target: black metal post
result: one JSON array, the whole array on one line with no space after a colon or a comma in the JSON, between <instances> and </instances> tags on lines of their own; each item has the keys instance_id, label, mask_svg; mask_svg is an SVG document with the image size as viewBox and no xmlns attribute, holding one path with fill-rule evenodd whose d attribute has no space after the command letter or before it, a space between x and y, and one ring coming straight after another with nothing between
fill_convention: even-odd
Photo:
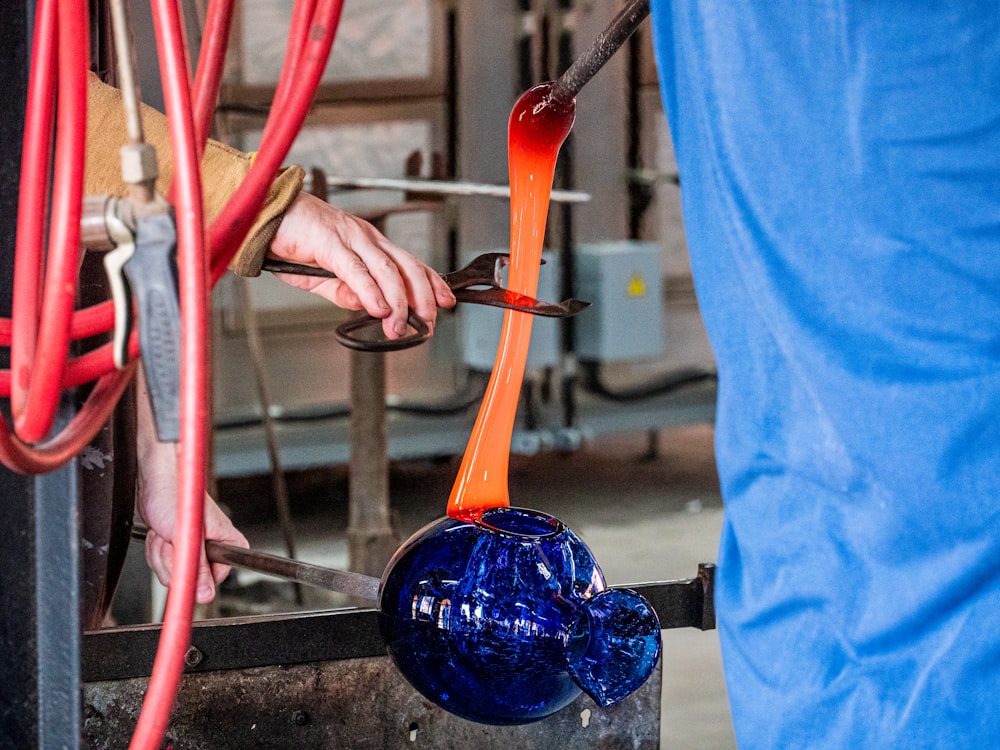
<instances>
[{"instance_id":1,"label":"black metal post","mask_svg":"<svg viewBox=\"0 0 1000 750\"><path fill-rule=\"evenodd\" d=\"M38 747L69 750L79 747L81 712L80 670L81 652L80 591L81 562L78 527L79 505L78 462L74 460L53 472L33 478L35 497L35 615L37 619ZM63 398L59 415L64 424L75 409L72 399Z\"/></svg>"},{"instance_id":2,"label":"black metal post","mask_svg":"<svg viewBox=\"0 0 1000 750\"><path fill-rule=\"evenodd\" d=\"M80 729L80 686L79 551L77 528L77 483L75 462L51 474L38 477L22 476L0 466L0 524L5 536L0 548L0 672L5 683L0 691L0 748L79 748ZM11 300L23 115L26 100L30 29L35 3L29 1L5 5L4 23L0 25L0 75L3 81L7 115L0 119L0 316L9 317ZM74 407L64 398L59 417L64 420ZM0 351L0 366L9 367L8 351Z\"/></svg>"},{"instance_id":3,"label":"black metal post","mask_svg":"<svg viewBox=\"0 0 1000 750\"><path fill-rule=\"evenodd\" d=\"M0 468L0 525L5 531L5 541L0 546L0 670L4 675L5 690L0 691L0 747L30 747L36 743L38 683L34 665L37 655L33 594L36 577L34 567L34 488L31 479ZM6 10L4 22L0 27L0 71L4 83L7 116L0 118L0 275L0 314L10 314L20 155L23 124L22 116L26 99L28 47L28 4L12 4ZM0 364L9 367L9 351L0 349Z\"/></svg>"}]
</instances>

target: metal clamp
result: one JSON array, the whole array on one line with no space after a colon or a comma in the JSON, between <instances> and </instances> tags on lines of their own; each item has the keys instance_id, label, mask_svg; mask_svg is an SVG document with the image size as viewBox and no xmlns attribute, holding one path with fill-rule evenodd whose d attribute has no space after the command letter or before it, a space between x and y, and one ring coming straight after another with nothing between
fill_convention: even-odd
<instances>
[{"instance_id":1,"label":"metal clamp","mask_svg":"<svg viewBox=\"0 0 1000 750\"><path fill-rule=\"evenodd\" d=\"M115 367L121 370L128 364L128 344L134 325L134 317L131 286L123 269L135 252L134 218L131 214L129 202L111 198L105 204L104 223L111 241L116 248L105 254L103 262L109 282L115 314L112 343Z\"/></svg>"}]
</instances>

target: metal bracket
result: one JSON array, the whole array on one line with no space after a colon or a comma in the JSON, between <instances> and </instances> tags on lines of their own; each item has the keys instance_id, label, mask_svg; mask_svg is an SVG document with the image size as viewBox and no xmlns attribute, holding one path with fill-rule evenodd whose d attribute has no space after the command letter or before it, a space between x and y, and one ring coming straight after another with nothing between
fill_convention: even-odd
<instances>
[{"instance_id":1,"label":"metal bracket","mask_svg":"<svg viewBox=\"0 0 1000 750\"><path fill-rule=\"evenodd\" d=\"M190 642L205 656L191 671L208 671L368 657L387 653L379 631L377 609L352 609L201 621L194 624ZM83 681L94 681L149 676L161 628L157 624L91 631L84 635ZM656 611L662 629L692 627L704 630L715 629L715 617L713 600L714 564L700 564L697 578L616 586L633 590L646 598Z\"/></svg>"}]
</instances>

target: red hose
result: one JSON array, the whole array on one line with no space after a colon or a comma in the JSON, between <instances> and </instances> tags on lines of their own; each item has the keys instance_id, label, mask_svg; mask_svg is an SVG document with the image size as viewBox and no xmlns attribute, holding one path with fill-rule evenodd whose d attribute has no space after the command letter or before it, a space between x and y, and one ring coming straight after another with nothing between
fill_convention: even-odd
<instances>
[{"instance_id":1,"label":"red hose","mask_svg":"<svg viewBox=\"0 0 1000 750\"><path fill-rule=\"evenodd\" d=\"M245 236L261 206L275 174L283 162L307 115L327 62L343 6L343 0L321 0L308 25L301 51L289 48L276 98L280 105L272 107L265 129L266 136L247 176L236 193L210 228L209 243L212 250L212 283L222 276L239 244ZM290 38L298 32L301 15L295 14ZM294 73L295 81L285 78L288 72Z\"/></svg>"},{"instance_id":2,"label":"red hose","mask_svg":"<svg viewBox=\"0 0 1000 750\"><path fill-rule=\"evenodd\" d=\"M181 445L178 476L177 528L171 586L154 667L130 748L156 750L163 738L180 680L190 636L198 564L202 545L207 437L207 393L209 366L207 354L207 279L201 220L201 190L197 156L198 148L187 81L182 31L176 9L169 0L155 0L154 16L175 165L174 193L177 198L182 331L181 393ZM289 97L295 110L277 112L278 118L291 124L276 126L243 183L224 211L228 218L213 223L212 246L217 252L241 241L251 222L241 214L257 213L280 162L284 159L306 115L327 58L342 6L342 0L331 0L322 5L319 23L313 21L303 56L309 63L305 81L295 80L296 95Z\"/></svg>"},{"instance_id":3,"label":"red hose","mask_svg":"<svg viewBox=\"0 0 1000 750\"><path fill-rule=\"evenodd\" d=\"M199 147L199 159L209 135L218 97L232 22L234 0L212 0L207 11L192 93L193 105L193 118L196 142Z\"/></svg>"},{"instance_id":4,"label":"red hose","mask_svg":"<svg viewBox=\"0 0 1000 750\"><path fill-rule=\"evenodd\" d=\"M302 52L307 45L310 27L316 8L317 0L301 0L295 4L290 21L287 46L272 105L271 113L282 112L288 105L288 97L295 88L295 83L298 79L298 68L302 58ZM269 133L275 118L269 116L261 138L261 143L267 142Z\"/></svg>"},{"instance_id":5,"label":"red hose","mask_svg":"<svg viewBox=\"0 0 1000 750\"><path fill-rule=\"evenodd\" d=\"M182 27L176 4L170 0L153 0L153 13L174 164L174 183L171 189L176 199L181 323L181 439L178 463L178 498L172 575L161 634L152 673L130 748L156 750L160 747L177 691L190 638L198 566L203 542L203 527L207 433L207 393L208 375L206 306L208 300L201 186Z\"/></svg>"},{"instance_id":6,"label":"red hose","mask_svg":"<svg viewBox=\"0 0 1000 750\"><path fill-rule=\"evenodd\" d=\"M11 345L11 373L18 373L11 384L11 406L14 414L22 414L30 381L30 363L34 357L39 314L42 255L41 249L45 238L45 217L47 213L47 176L49 171L55 98L57 31L56 4L50 0L39 3L33 40L22 154L23 163L32 165L32 169L22 169L20 175L18 213L12 301L12 319L19 322L19 336Z\"/></svg>"},{"instance_id":7,"label":"red hose","mask_svg":"<svg viewBox=\"0 0 1000 750\"><path fill-rule=\"evenodd\" d=\"M79 340L106 333L110 331L113 325L114 314L113 303L109 300L75 311L72 317L70 327L70 339ZM12 321L8 318L0 318L0 346L12 346ZM110 353L108 360L110 363ZM17 263L15 259L15 268Z\"/></svg>"},{"instance_id":8,"label":"red hose","mask_svg":"<svg viewBox=\"0 0 1000 750\"><path fill-rule=\"evenodd\" d=\"M55 437L40 445L28 446L11 433L4 421L0 418L0 459L8 468L23 474L38 474L50 472L62 466L83 450L91 441L95 433L93 426L97 425L98 429L107 422L121 395L130 382L135 369L135 362L125 368L103 376L98 380L84 404L66 427Z\"/></svg>"},{"instance_id":9,"label":"red hose","mask_svg":"<svg viewBox=\"0 0 1000 750\"><path fill-rule=\"evenodd\" d=\"M48 272L45 277L41 316L38 326L37 347L31 362L28 392L22 408L15 412L15 427L20 437L27 442L41 441L50 431L58 403L58 395L68 351L70 321L75 303L80 237L80 222L82 207L82 187L86 140L87 69L89 60L89 26L87 4L79 2L58 2L58 67L56 143L53 188L51 234L48 252ZM14 319L12 325L17 337L35 327L36 321L21 317ZM15 284L37 282L37 275L33 274L26 281L16 280ZM19 384L20 376L13 380Z\"/></svg>"},{"instance_id":10,"label":"red hose","mask_svg":"<svg viewBox=\"0 0 1000 750\"><path fill-rule=\"evenodd\" d=\"M61 386L64 390L92 382L101 377L116 372L112 367L109 373L108 363L108 344L71 359L67 362ZM9 396L11 389L11 374L9 370L0 370L0 397ZM129 359L137 359L141 354L137 335L134 331L129 341Z\"/></svg>"}]
</instances>

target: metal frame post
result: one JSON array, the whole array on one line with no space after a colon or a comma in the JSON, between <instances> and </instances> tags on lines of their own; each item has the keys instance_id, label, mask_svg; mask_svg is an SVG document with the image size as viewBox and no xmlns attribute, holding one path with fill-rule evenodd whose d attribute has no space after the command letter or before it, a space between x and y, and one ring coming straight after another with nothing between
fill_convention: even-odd
<instances>
[{"instance_id":1,"label":"metal frame post","mask_svg":"<svg viewBox=\"0 0 1000 750\"><path fill-rule=\"evenodd\" d=\"M0 525L6 537L0 547L0 674L4 674L4 688L0 692L0 746L23 748L79 748L80 731L80 629L79 596L80 565L77 518L77 465L74 461L53 473L36 477L22 476L0 466ZM0 30L0 69L8 104L7 113L0 123L0 233L0 309L5 317L10 311L23 115L26 100L30 29L34 13L34 2L8 4ZM63 398L58 418L64 421L74 409L71 399ZM4 350L2 366L8 366L9 354Z\"/></svg>"},{"instance_id":2,"label":"metal frame post","mask_svg":"<svg viewBox=\"0 0 1000 750\"><path fill-rule=\"evenodd\" d=\"M352 351L350 357L351 401L348 529L349 567L352 571L380 577L399 540L391 524L389 492L389 473L386 396L386 362L384 353Z\"/></svg>"}]
</instances>

